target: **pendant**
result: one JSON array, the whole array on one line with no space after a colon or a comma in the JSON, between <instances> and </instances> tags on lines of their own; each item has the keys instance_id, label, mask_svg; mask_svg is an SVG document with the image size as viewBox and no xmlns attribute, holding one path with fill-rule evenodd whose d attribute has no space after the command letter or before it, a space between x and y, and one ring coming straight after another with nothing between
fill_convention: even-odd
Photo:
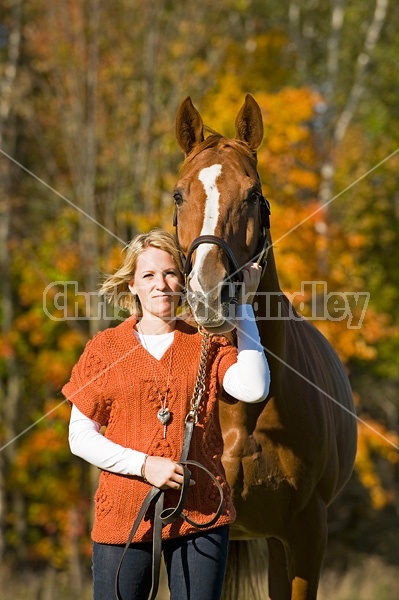
<instances>
[{"instance_id":1,"label":"pendant","mask_svg":"<svg viewBox=\"0 0 399 600\"><path fill-rule=\"evenodd\" d=\"M168 422L171 416L171 414L168 408L166 407L160 409L157 414L157 417L161 424L164 425Z\"/></svg>"}]
</instances>

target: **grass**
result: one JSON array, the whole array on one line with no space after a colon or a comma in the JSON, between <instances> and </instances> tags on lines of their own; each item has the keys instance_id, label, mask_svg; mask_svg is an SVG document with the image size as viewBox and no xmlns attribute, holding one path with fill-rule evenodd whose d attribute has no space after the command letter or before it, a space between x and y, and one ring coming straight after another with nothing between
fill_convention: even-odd
<instances>
[{"instance_id":1,"label":"grass","mask_svg":"<svg viewBox=\"0 0 399 600\"><path fill-rule=\"evenodd\" d=\"M356 559L349 569L342 573L331 568L324 571L321 579L318 600L374 600L398 600L399 578L398 569L391 565L386 565L380 558L366 555L356 555ZM3 568L0 572L0 585L2 600L74 600L78 598L82 600L92 600L91 583L88 579L80 589L73 588L66 572L57 572L51 569L39 574L30 572L20 573L11 573ZM156 600L169 600L165 576L163 571L160 590ZM234 598L233 600L247 600L242 598Z\"/></svg>"},{"instance_id":2,"label":"grass","mask_svg":"<svg viewBox=\"0 0 399 600\"><path fill-rule=\"evenodd\" d=\"M343 573L339 573L333 570L328 570L324 572L320 583L319 594L319 600L329 600L333 598L337 600L398 600L399 578L399 570L391 565L387 565L378 558L366 556L361 560L361 564L352 567L347 571Z\"/></svg>"}]
</instances>

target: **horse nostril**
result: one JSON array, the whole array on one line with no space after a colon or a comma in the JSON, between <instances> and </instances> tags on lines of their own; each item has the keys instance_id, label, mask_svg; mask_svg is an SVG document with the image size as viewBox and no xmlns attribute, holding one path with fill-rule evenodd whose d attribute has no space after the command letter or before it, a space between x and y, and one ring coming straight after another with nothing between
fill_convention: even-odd
<instances>
[{"instance_id":1,"label":"horse nostril","mask_svg":"<svg viewBox=\"0 0 399 600\"><path fill-rule=\"evenodd\" d=\"M230 281L226 281L221 284L220 299L222 304L227 304L237 302L237 294L236 285Z\"/></svg>"}]
</instances>

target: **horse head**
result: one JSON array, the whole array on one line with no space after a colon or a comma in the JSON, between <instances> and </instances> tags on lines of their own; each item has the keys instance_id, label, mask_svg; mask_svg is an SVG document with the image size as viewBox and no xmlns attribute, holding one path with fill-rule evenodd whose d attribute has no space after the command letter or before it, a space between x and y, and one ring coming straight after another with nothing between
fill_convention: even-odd
<instances>
[{"instance_id":1,"label":"horse head","mask_svg":"<svg viewBox=\"0 0 399 600\"><path fill-rule=\"evenodd\" d=\"M264 266L268 248L270 244L268 235L270 210L268 202L263 196L257 168L256 151L262 141L263 127L261 111L253 97L248 94L236 118L236 139L228 139L214 132L205 139L202 118L188 97L179 106L176 121L176 138L186 157L174 191L175 209L174 221L178 241L185 260L185 271L187 299L196 322L207 330L217 333L226 332L235 327L235 308L237 301L238 287L242 281L242 268L248 261L256 261Z\"/></svg>"}]
</instances>

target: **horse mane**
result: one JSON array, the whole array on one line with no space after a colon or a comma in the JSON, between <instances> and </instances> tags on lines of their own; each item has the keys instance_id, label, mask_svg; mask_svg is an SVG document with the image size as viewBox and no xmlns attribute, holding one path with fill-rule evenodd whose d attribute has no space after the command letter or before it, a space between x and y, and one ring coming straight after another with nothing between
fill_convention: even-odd
<instances>
[{"instance_id":1,"label":"horse mane","mask_svg":"<svg viewBox=\"0 0 399 600\"><path fill-rule=\"evenodd\" d=\"M195 146L187 157L184 164L188 164L199 154L203 151L209 149L217 149L232 148L249 160L255 169L257 163L256 152L252 151L246 143L237 139L227 138L215 131L205 126L205 130L212 133L202 142Z\"/></svg>"}]
</instances>

